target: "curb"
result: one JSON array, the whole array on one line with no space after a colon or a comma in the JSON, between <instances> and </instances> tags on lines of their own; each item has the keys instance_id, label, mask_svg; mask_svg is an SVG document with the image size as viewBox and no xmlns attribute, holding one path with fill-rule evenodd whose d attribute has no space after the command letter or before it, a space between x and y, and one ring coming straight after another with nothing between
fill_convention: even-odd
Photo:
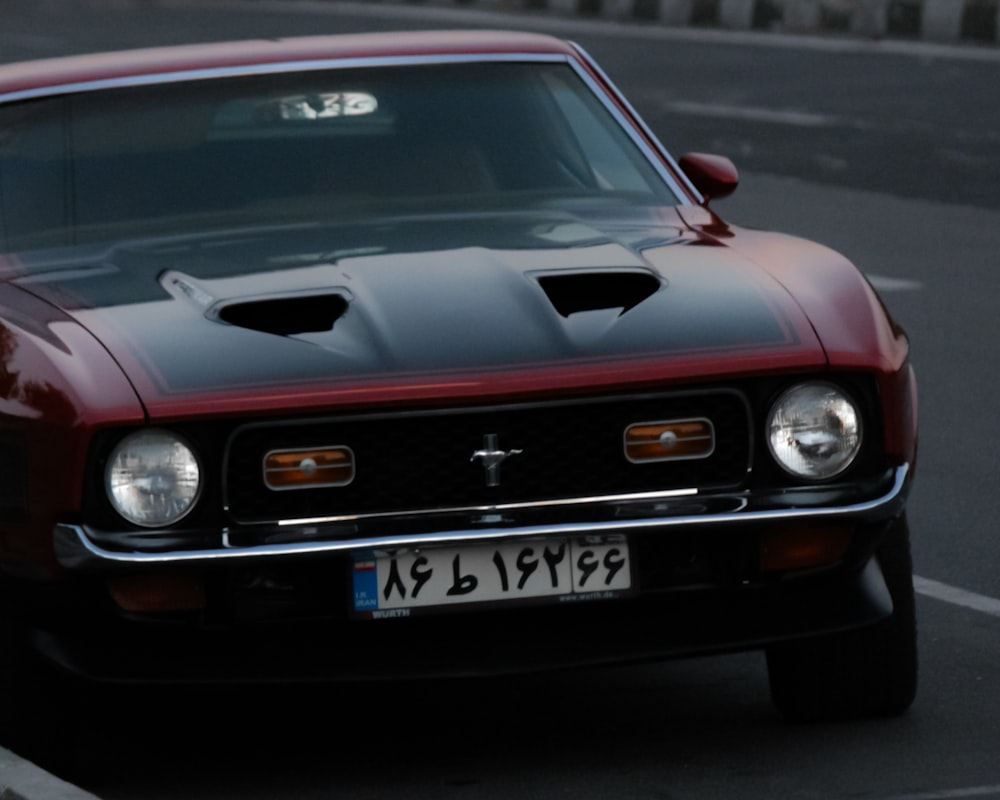
<instances>
[{"instance_id":1,"label":"curb","mask_svg":"<svg viewBox=\"0 0 1000 800\"><path fill-rule=\"evenodd\" d=\"M0 747L0 800L67 800L99 800L96 796L54 776L40 768L16 755L10 751Z\"/></svg>"},{"instance_id":2,"label":"curb","mask_svg":"<svg viewBox=\"0 0 1000 800\"><path fill-rule=\"evenodd\" d=\"M712 27L732 30L803 34L837 34L876 39L895 38L940 43L973 43L992 45L1000 44L1000 0L407 0L406 5L433 4L506 11L525 11L660 24L668 26Z\"/></svg>"}]
</instances>

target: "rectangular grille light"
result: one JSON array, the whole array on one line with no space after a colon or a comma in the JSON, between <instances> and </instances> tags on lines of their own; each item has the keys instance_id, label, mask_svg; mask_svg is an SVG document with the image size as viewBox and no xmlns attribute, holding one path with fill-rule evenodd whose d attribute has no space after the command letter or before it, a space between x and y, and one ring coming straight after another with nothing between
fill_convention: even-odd
<instances>
[{"instance_id":1,"label":"rectangular grille light","mask_svg":"<svg viewBox=\"0 0 1000 800\"><path fill-rule=\"evenodd\" d=\"M709 458L715 450L715 435L714 428L710 420L703 418L637 423L626 428L624 440L625 455L631 463L645 463Z\"/></svg>"},{"instance_id":2,"label":"rectangular grille light","mask_svg":"<svg viewBox=\"0 0 1000 800\"><path fill-rule=\"evenodd\" d=\"M345 445L319 448L269 451L264 458L264 483L270 489L276 491L329 487L342 487L351 483L355 475L355 460L353 451Z\"/></svg>"}]
</instances>

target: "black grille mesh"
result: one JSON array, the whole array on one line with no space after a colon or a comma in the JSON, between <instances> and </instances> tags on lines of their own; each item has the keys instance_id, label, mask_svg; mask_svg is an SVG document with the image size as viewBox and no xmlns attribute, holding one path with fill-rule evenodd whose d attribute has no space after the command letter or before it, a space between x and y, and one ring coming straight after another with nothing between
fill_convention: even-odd
<instances>
[{"instance_id":1,"label":"black grille mesh","mask_svg":"<svg viewBox=\"0 0 1000 800\"><path fill-rule=\"evenodd\" d=\"M732 487L742 483L750 466L751 442L746 399L733 391L691 393L438 412L318 419L249 426L237 431L229 445L226 472L226 490L230 514L240 522L502 504L685 488ZM348 445L356 455L356 479L347 487L274 492L264 486L262 465L265 454L271 450ZM623 431L633 423L703 417L712 420L717 440L714 455L701 460L632 464L624 456ZM469 460L475 451L483 448L487 434L497 434L500 449L524 451L507 459L500 468L501 486L488 487L483 463Z\"/></svg>"}]
</instances>

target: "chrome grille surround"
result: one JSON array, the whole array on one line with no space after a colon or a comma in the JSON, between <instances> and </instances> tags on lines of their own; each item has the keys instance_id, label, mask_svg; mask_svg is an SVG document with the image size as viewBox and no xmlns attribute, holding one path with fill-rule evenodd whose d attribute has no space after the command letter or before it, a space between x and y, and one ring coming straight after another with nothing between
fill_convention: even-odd
<instances>
[{"instance_id":1,"label":"chrome grille surround","mask_svg":"<svg viewBox=\"0 0 1000 800\"><path fill-rule=\"evenodd\" d=\"M266 524L299 520L326 520L482 508L569 504L576 498L645 496L679 491L734 490L742 484L752 464L753 436L749 403L742 393L727 388L701 391L566 400L559 402L343 416L251 424L235 430L227 445L224 472L225 505L230 518L239 525ZM328 441L339 441L356 453L356 479L348 486L279 493L268 490L261 478L261 461L269 451L312 447ZM695 461L668 461L636 464L629 461L622 448L623 432L631 425L650 419L679 419L692 417L709 419L716 432L716 448L709 457ZM498 481L477 457L488 438L516 457L505 460Z\"/></svg>"}]
</instances>

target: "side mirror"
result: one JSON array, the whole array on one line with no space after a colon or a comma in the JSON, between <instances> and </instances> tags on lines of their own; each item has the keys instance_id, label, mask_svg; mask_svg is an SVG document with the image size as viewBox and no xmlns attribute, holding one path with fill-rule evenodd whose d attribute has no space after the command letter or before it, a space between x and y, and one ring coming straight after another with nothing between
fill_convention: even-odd
<instances>
[{"instance_id":1,"label":"side mirror","mask_svg":"<svg viewBox=\"0 0 1000 800\"><path fill-rule=\"evenodd\" d=\"M732 161L724 156L701 153L689 153L679 158L678 166L704 198L705 205L713 199L726 197L734 192L739 183L739 173Z\"/></svg>"}]
</instances>

